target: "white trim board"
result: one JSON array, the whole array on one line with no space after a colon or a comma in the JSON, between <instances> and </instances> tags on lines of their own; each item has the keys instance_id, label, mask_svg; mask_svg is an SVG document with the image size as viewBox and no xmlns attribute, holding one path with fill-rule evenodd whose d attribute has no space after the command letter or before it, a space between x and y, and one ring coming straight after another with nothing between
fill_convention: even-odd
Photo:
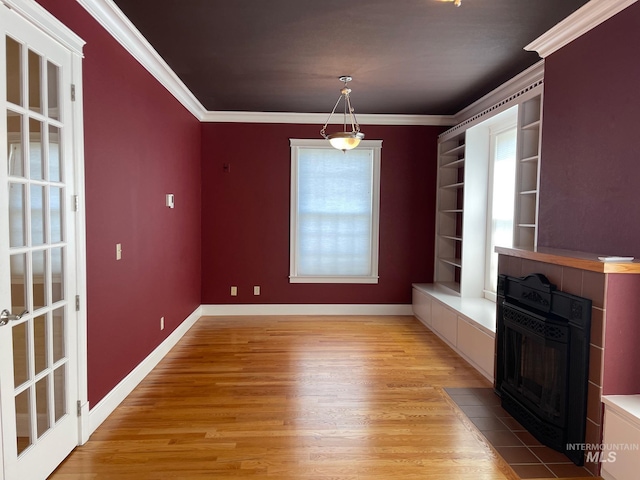
<instances>
[{"instance_id":1,"label":"white trim board","mask_svg":"<svg viewBox=\"0 0 640 480\"><path fill-rule=\"evenodd\" d=\"M413 315L412 304L288 304L240 304L228 305L202 305L202 316L209 316L281 315L381 315Z\"/></svg>"},{"instance_id":2,"label":"white trim board","mask_svg":"<svg viewBox=\"0 0 640 480\"><path fill-rule=\"evenodd\" d=\"M77 0L80 5L117 41L158 81L190 112L200 121L206 112L204 107L128 18L123 13L112 0Z\"/></svg>"},{"instance_id":3,"label":"white trim board","mask_svg":"<svg viewBox=\"0 0 640 480\"><path fill-rule=\"evenodd\" d=\"M202 122L215 123L251 123L284 124L316 124L320 126L327 121L327 113L296 113L274 112L242 112L220 111L208 111L201 120ZM451 126L456 124L455 116L445 115L423 115L379 114L358 114L358 121L360 125L391 125L410 126L414 125L429 126ZM342 124L343 120L341 116L333 116L329 124Z\"/></svg>"},{"instance_id":4,"label":"white trim board","mask_svg":"<svg viewBox=\"0 0 640 480\"><path fill-rule=\"evenodd\" d=\"M195 311L186 318L156 349L139 364L115 387L99 402L89 412L89 434L93 433L122 402L157 365L164 357L177 343L196 322L202 315L202 308L198 307Z\"/></svg>"},{"instance_id":5,"label":"white trim board","mask_svg":"<svg viewBox=\"0 0 640 480\"><path fill-rule=\"evenodd\" d=\"M637 1L638 0L592 0L586 4L575 12L529 44L524 49L530 51L536 51L543 59L607 20Z\"/></svg>"},{"instance_id":6,"label":"white trim board","mask_svg":"<svg viewBox=\"0 0 640 480\"><path fill-rule=\"evenodd\" d=\"M24 0L0 0L0 2L13 10L32 24L74 53L82 58L85 41L77 35L43 7L34 1Z\"/></svg>"},{"instance_id":7,"label":"white trim board","mask_svg":"<svg viewBox=\"0 0 640 480\"><path fill-rule=\"evenodd\" d=\"M455 116L457 127L464 122L468 122L470 119L483 117L487 113L497 114L497 110L510 108L513 104L509 99L519 99L523 92L532 86L543 82L544 76L544 60L540 60L535 64L460 111ZM443 138L450 130L439 135Z\"/></svg>"}]
</instances>

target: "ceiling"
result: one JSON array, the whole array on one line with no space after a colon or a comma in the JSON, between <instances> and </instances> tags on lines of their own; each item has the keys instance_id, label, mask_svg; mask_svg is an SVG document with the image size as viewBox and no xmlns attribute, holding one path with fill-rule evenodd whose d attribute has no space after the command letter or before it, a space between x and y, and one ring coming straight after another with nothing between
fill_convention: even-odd
<instances>
[{"instance_id":1,"label":"ceiling","mask_svg":"<svg viewBox=\"0 0 640 480\"><path fill-rule=\"evenodd\" d=\"M437 115L452 115L540 60L537 53L525 51L524 47L585 4L588 0L462 0L461 7L439 0L148 0L113 0L208 111L281 112L329 112L337 99L342 84L337 78L342 75L353 75L351 100L357 113Z\"/></svg>"}]
</instances>

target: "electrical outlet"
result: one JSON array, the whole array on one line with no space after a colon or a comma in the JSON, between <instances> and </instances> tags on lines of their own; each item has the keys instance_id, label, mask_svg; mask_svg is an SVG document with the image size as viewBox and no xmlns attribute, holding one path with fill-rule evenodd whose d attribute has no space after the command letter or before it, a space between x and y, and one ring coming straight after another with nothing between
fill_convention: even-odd
<instances>
[{"instance_id":1,"label":"electrical outlet","mask_svg":"<svg viewBox=\"0 0 640 480\"><path fill-rule=\"evenodd\" d=\"M260 286L254 286L253 289L254 296L256 296L260 295Z\"/></svg>"},{"instance_id":2,"label":"electrical outlet","mask_svg":"<svg viewBox=\"0 0 640 480\"><path fill-rule=\"evenodd\" d=\"M237 296L238 292L238 290L237 286L231 286L231 293L230 291L231 296Z\"/></svg>"},{"instance_id":3,"label":"electrical outlet","mask_svg":"<svg viewBox=\"0 0 640 480\"><path fill-rule=\"evenodd\" d=\"M164 330L165 317L161 317L160 322L160 330Z\"/></svg>"}]
</instances>

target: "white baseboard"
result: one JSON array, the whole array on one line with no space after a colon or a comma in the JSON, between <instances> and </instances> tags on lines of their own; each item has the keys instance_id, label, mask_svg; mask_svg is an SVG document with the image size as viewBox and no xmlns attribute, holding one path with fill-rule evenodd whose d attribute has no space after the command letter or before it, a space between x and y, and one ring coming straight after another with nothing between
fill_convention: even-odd
<instances>
[{"instance_id":1,"label":"white baseboard","mask_svg":"<svg viewBox=\"0 0 640 480\"><path fill-rule=\"evenodd\" d=\"M95 431L120 404L156 366L162 359L195 323L202 315L202 307L199 307L191 314L144 360L100 401L89 412L89 435Z\"/></svg>"},{"instance_id":2,"label":"white baseboard","mask_svg":"<svg viewBox=\"0 0 640 480\"><path fill-rule=\"evenodd\" d=\"M234 316L257 315L413 315L412 306L403 304L261 304L238 304L234 305L202 305L202 316Z\"/></svg>"}]
</instances>

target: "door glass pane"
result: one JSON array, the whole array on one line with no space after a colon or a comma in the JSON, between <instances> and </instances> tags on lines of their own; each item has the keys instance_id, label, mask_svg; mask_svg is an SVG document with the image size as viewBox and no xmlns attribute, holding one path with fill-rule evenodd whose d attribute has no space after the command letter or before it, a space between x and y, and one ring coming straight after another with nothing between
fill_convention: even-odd
<instances>
[{"instance_id":1,"label":"door glass pane","mask_svg":"<svg viewBox=\"0 0 640 480\"><path fill-rule=\"evenodd\" d=\"M48 394L49 390L48 385L48 378L44 377L36 383L36 398L37 438L41 437L50 427L49 420L49 407Z\"/></svg>"},{"instance_id":2,"label":"door glass pane","mask_svg":"<svg viewBox=\"0 0 640 480\"><path fill-rule=\"evenodd\" d=\"M57 127L49 126L49 144L48 148L49 162L49 179L53 182L60 182L62 177L61 176L60 151L60 129Z\"/></svg>"},{"instance_id":3,"label":"door glass pane","mask_svg":"<svg viewBox=\"0 0 640 480\"><path fill-rule=\"evenodd\" d=\"M37 316L33 321L34 335L34 344L35 374L37 375L47 367L47 345L46 322L46 315Z\"/></svg>"},{"instance_id":4,"label":"door glass pane","mask_svg":"<svg viewBox=\"0 0 640 480\"><path fill-rule=\"evenodd\" d=\"M66 398L65 394L66 386L66 374L65 367L64 365L54 370L54 388L55 420L56 422L66 414Z\"/></svg>"},{"instance_id":5,"label":"door glass pane","mask_svg":"<svg viewBox=\"0 0 640 480\"><path fill-rule=\"evenodd\" d=\"M62 300L64 297L64 287L63 254L63 246L58 248L52 248L50 252L51 258L52 280L51 295L52 293L52 302L55 303Z\"/></svg>"},{"instance_id":6,"label":"door glass pane","mask_svg":"<svg viewBox=\"0 0 640 480\"><path fill-rule=\"evenodd\" d=\"M53 311L52 336L53 362L55 363L65 357L65 346L64 337L65 333L64 314L64 306Z\"/></svg>"},{"instance_id":7,"label":"door glass pane","mask_svg":"<svg viewBox=\"0 0 640 480\"><path fill-rule=\"evenodd\" d=\"M30 159L30 171L31 179L40 180L44 179L44 164L42 144L42 123L33 119L29 119L29 135L30 141L29 145Z\"/></svg>"},{"instance_id":8,"label":"door glass pane","mask_svg":"<svg viewBox=\"0 0 640 480\"><path fill-rule=\"evenodd\" d=\"M32 284L33 306L34 310L42 308L47 305L46 272L45 251L34 251L32 254Z\"/></svg>"},{"instance_id":9,"label":"door glass pane","mask_svg":"<svg viewBox=\"0 0 640 480\"><path fill-rule=\"evenodd\" d=\"M42 89L41 80L41 57L30 49L28 52L28 78L29 86L28 84L29 96L29 109L35 112L42 113L42 104L41 93Z\"/></svg>"},{"instance_id":10,"label":"door glass pane","mask_svg":"<svg viewBox=\"0 0 640 480\"><path fill-rule=\"evenodd\" d=\"M27 301L27 297L26 266L26 257L24 253L10 256L11 298L11 312L17 314L26 309Z\"/></svg>"},{"instance_id":11,"label":"door glass pane","mask_svg":"<svg viewBox=\"0 0 640 480\"><path fill-rule=\"evenodd\" d=\"M26 242L25 231L25 187L23 184L13 183L9 183L9 229L10 247L18 247L25 246Z\"/></svg>"},{"instance_id":12,"label":"door glass pane","mask_svg":"<svg viewBox=\"0 0 640 480\"><path fill-rule=\"evenodd\" d=\"M6 50L7 100L8 101L21 106L21 45L10 37L6 37Z\"/></svg>"},{"instance_id":13,"label":"door glass pane","mask_svg":"<svg viewBox=\"0 0 640 480\"><path fill-rule=\"evenodd\" d=\"M25 382L29 379L28 348L28 322L23 322L18 324L12 324L13 363L14 367L14 386L17 387Z\"/></svg>"},{"instance_id":14,"label":"door glass pane","mask_svg":"<svg viewBox=\"0 0 640 480\"><path fill-rule=\"evenodd\" d=\"M24 177L24 164L22 142L22 115L11 111L12 110L7 110L7 144L8 148L7 152L8 164L8 174L11 176L20 177Z\"/></svg>"},{"instance_id":15,"label":"door glass pane","mask_svg":"<svg viewBox=\"0 0 640 480\"><path fill-rule=\"evenodd\" d=\"M31 435L31 415L30 406L29 391L28 389L16 396L15 400L16 412L17 442L17 451L19 455L32 444Z\"/></svg>"},{"instance_id":16,"label":"door glass pane","mask_svg":"<svg viewBox=\"0 0 640 480\"><path fill-rule=\"evenodd\" d=\"M62 188L56 187L50 187L49 191L50 193L49 198L51 238L50 239L50 243L57 243L62 241L62 200Z\"/></svg>"},{"instance_id":17,"label":"door glass pane","mask_svg":"<svg viewBox=\"0 0 640 480\"><path fill-rule=\"evenodd\" d=\"M30 190L31 194L30 198L31 204L31 244L34 246L43 245L45 242L44 208L44 187L37 185L31 185Z\"/></svg>"},{"instance_id":18,"label":"door glass pane","mask_svg":"<svg viewBox=\"0 0 640 480\"><path fill-rule=\"evenodd\" d=\"M48 116L53 119L60 119L59 108L59 68L50 62L47 62L48 95Z\"/></svg>"}]
</instances>

